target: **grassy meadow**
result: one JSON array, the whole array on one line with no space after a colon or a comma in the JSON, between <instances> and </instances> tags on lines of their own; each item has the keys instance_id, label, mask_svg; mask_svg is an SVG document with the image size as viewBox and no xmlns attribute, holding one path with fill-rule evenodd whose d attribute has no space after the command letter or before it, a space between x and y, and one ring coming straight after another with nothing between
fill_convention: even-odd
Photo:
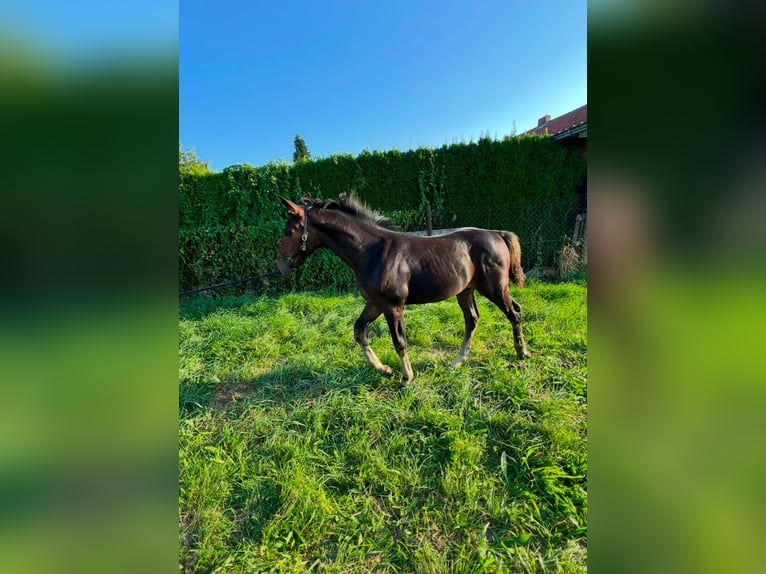
<instances>
[{"instance_id":1,"label":"grassy meadow","mask_svg":"<svg viewBox=\"0 0 766 574\"><path fill-rule=\"evenodd\" d=\"M369 367L353 338L353 325L364 304L358 293L289 293L279 297L250 295L213 299L205 295L180 302L179 565L185 572L585 572L587 551L586 438L587 431L586 284L578 281L559 284L529 283L523 290L511 292L523 308L525 338L534 357L520 362L514 356L511 326L499 310L477 294L481 318L467 363L456 371L448 366L461 347L463 318L455 301L406 308L405 321L415 379L407 389L398 388L400 365L382 317L370 326L372 345L384 363L394 367L395 377L387 380Z\"/></svg>"}]
</instances>

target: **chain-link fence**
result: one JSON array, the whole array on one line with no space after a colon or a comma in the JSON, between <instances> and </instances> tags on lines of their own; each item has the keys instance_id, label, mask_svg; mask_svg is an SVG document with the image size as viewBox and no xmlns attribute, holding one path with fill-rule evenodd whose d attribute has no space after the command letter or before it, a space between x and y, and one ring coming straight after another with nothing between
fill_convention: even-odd
<instances>
[{"instance_id":1,"label":"chain-link fence","mask_svg":"<svg viewBox=\"0 0 766 574\"><path fill-rule=\"evenodd\" d=\"M502 204L486 205L477 204L445 207L442 213L434 214L434 227L453 228L470 226L483 228L513 231L519 236L522 248L522 263L525 269L543 269L547 267L555 268L561 265L561 252L566 247L570 247L569 254L575 253L579 262L585 262L587 255L585 249L587 202L585 194L574 194L567 197L528 201L511 201Z\"/></svg>"}]
</instances>

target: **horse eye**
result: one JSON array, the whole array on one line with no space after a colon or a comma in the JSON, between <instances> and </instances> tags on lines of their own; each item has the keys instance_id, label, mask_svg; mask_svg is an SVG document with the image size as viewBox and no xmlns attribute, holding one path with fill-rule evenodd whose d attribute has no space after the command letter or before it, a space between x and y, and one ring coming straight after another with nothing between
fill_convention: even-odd
<instances>
[{"instance_id":1,"label":"horse eye","mask_svg":"<svg viewBox=\"0 0 766 574\"><path fill-rule=\"evenodd\" d=\"M284 235L288 237L290 237L292 235L292 231L288 230L289 231L285 231Z\"/></svg>"}]
</instances>

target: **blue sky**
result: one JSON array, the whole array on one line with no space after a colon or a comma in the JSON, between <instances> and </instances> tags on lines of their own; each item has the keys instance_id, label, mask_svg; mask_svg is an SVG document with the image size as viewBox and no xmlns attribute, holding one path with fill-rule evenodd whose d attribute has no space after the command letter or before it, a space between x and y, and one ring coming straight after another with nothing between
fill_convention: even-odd
<instances>
[{"instance_id":1,"label":"blue sky","mask_svg":"<svg viewBox=\"0 0 766 574\"><path fill-rule=\"evenodd\" d=\"M340 153L439 146L486 136L499 137L528 129L544 114L559 115L587 103L586 60L586 1L466 1L306 2L222 1L185 0L179 4L180 142L217 170L238 163L260 165L281 159L291 162L294 136L300 133L315 158Z\"/></svg>"}]
</instances>

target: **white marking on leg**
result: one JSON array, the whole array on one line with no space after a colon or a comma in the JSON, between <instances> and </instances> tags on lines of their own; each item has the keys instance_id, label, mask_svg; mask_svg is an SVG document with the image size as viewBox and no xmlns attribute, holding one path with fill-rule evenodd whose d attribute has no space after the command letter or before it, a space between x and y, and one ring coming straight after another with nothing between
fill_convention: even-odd
<instances>
[{"instance_id":1,"label":"white marking on leg","mask_svg":"<svg viewBox=\"0 0 766 574\"><path fill-rule=\"evenodd\" d=\"M372 367L380 374L386 376L390 376L393 374L393 370L389 367L383 364L382 363L369 344L367 345L362 345L363 353L364 351L365 356Z\"/></svg>"},{"instance_id":2,"label":"white marking on leg","mask_svg":"<svg viewBox=\"0 0 766 574\"><path fill-rule=\"evenodd\" d=\"M467 355L467 351L461 348L461 350L455 359L452 361L451 366L453 368L458 368L463 365L466 359Z\"/></svg>"},{"instance_id":3,"label":"white marking on leg","mask_svg":"<svg viewBox=\"0 0 766 574\"><path fill-rule=\"evenodd\" d=\"M402 365L402 374L401 385L404 386L411 382L414 377L414 375L408 355L407 350L405 349L399 353Z\"/></svg>"}]
</instances>

